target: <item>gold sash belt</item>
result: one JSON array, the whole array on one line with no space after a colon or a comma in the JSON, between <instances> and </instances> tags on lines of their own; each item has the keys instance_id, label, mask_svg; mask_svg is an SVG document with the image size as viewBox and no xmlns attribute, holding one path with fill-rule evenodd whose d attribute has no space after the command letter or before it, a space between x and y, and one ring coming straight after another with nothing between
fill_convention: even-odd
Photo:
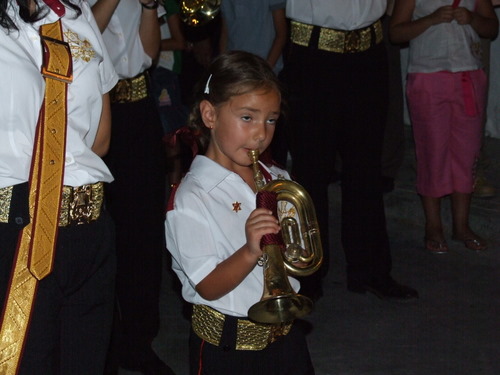
<instances>
[{"instance_id":1,"label":"gold sash belt","mask_svg":"<svg viewBox=\"0 0 500 375\"><path fill-rule=\"evenodd\" d=\"M102 207L104 195L104 189L102 181L94 184L85 185L77 187L63 186L62 192L61 205L58 226L63 227L74 224L85 224L97 220L100 215ZM13 190L13 186L0 188L0 223L9 223L9 217Z\"/></svg>"},{"instance_id":2,"label":"gold sash belt","mask_svg":"<svg viewBox=\"0 0 500 375\"><path fill-rule=\"evenodd\" d=\"M45 96L39 115L34 144L30 177L29 210L31 221L22 230L9 283L5 307L3 311L0 333L0 375L15 375L20 362L36 294L38 283L52 271L54 256L54 248L57 237L59 209L61 200L67 120L66 113L67 84L72 81L72 59L70 47L63 39L61 20L54 23L41 25L40 31L43 55L42 74L45 79Z\"/></svg>"},{"instance_id":3,"label":"gold sash belt","mask_svg":"<svg viewBox=\"0 0 500 375\"><path fill-rule=\"evenodd\" d=\"M120 79L110 93L110 99L112 103L122 103L133 102L141 100L147 97L148 93L149 77L147 72L144 72L134 77L127 79Z\"/></svg>"},{"instance_id":4,"label":"gold sash belt","mask_svg":"<svg viewBox=\"0 0 500 375\"><path fill-rule=\"evenodd\" d=\"M319 38L316 47L321 50L338 53L353 53L366 51L383 40L383 34L381 21L380 20L367 27L354 30L339 30L322 27L319 28ZM307 47L310 45L311 37L315 26L294 21L291 21L291 41L296 44Z\"/></svg>"},{"instance_id":5,"label":"gold sash belt","mask_svg":"<svg viewBox=\"0 0 500 375\"><path fill-rule=\"evenodd\" d=\"M237 329L236 350L261 350L281 336L287 335L291 329L292 323L289 323L281 325L259 324L246 319L237 319ZM221 339L226 316L223 314L205 305L193 305L192 326L195 333L202 339L213 345L219 346Z\"/></svg>"}]
</instances>

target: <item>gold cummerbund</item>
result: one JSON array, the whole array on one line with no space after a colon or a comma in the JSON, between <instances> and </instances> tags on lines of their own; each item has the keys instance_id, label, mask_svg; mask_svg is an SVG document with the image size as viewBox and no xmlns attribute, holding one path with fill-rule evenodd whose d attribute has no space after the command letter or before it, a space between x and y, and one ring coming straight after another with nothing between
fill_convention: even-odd
<instances>
[{"instance_id":1,"label":"gold cummerbund","mask_svg":"<svg viewBox=\"0 0 500 375\"><path fill-rule=\"evenodd\" d=\"M59 219L59 226L62 227L74 224L84 224L89 223L98 219L101 213L104 197L104 187L102 181L94 184L83 185L78 187L63 186L61 202L61 209ZM10 187L0 188L0 223L8 223L12 197L14 186L8 186Z\"/></svg>"},{"instance_id":2,"label":"gold cummerbund","mask_svg":"<svg viewBox=\"0 0 500 375\"><path fill-rule=\"evenodd\" d=\"M316 45L312 46L324 51L339 53L352 53L363 52L380 43L383 39L383 34L381 21L379 20L369 26L364 28L353 30L339 30L311 25L295 21L291 21L291 41L295 44L311 48L311 44L316 42L311 40L314 28L319 28L319 35Z\"/></svg>"},{"instance_id":3,"label":"gold cummerbund","mask_svg":"<svg viewBox=\"0 0 500 375\"><path fill-rule=\"evenodd\" d=\"M144 72L132 78L124 79L119 80L115 86L110 92L110 99L112 103L125 103L138 101L148 97L149 77L148 72Z\"/></svg>"},{"instance_id":4,"label":"gold cummerbund","mask_svg":"<svg viewBox=\"0 0 500 375\"><path fill-rule=\"evenodd\" d=\"M237 319L237 334L235 350L261 350L281 336L287 335L290 330L293 323L279 324L259 324L246 319ZM193 305L192 326L195 333L202 339L213 345L219 346L221 339L226 317L227 316L205 305Z\"/></svg>"}]
</instances>

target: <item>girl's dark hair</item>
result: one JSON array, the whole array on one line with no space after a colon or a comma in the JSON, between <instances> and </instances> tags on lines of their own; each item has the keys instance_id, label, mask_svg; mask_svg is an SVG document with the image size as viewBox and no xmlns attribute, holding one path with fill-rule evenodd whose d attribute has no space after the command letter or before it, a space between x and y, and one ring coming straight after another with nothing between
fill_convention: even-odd
<instances>
[{"instance_id":1,"label":"girl's dark hair","mask_svg":"<svg viewBox=\"0 0 500 375\"><path fill-rule=\"evenodd\" d=\"M281 93L281 87L278 79L270 66L265 60L260 57L250 53L241 51L232 51L220 55L213 61L205 75L195 86L195 92L194 103L188 121L188 125L194 133L198 135L198 144L199 154L204 154L210 138L210 131L203 123L199 107L201 100L207 100L215 107L227 102L231 97L243 94L260 89L266 89L275 90Z\"/></svg>"},{"instance_id":2,"label":"girl's dark hair","mask_svg":"<svg viewBox=\"0 0 500 375\"><path fill-rule=\"evenodd\" d=\"M18 28L7 12L11 2L16 1L19 7L19 15L22 20L27 23L33 23L41 19L49 12L49 8L44 4L42 0L32 0L36 5L36 9L32 14L30 11L30 0L0 0L0 26L3 27L6 31L18 30ZM77 12L77 18L81 13L81 9L69 0L61 0L63 4L73 9Z\"/></svg>"}]
</instances>

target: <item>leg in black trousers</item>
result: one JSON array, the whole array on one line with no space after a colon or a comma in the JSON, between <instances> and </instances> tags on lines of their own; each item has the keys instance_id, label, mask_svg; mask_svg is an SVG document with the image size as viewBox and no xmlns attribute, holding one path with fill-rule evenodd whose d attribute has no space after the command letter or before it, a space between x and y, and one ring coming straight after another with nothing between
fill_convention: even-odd
<instances>
[{"instance_id":1,"label":"leg in black trousers","mask_svg":"<svg viewBox=\"0 0 500 375\"><path fill-rule=\"evenodd\" d=\"M105 159L115 179L107 188L107 205L116 224L117 240L117 303L118 307L117 326L119 333L115 338L112 352L118 349L119 362L125 367L137 367L139 363L151 360L154 355L151 344L159 330L159 296L161 281L162 252L164 248L165 168L161 126L154 102L148 98L136 102L112 105L112 139L109 153Z\"/></svg>"},{"instance_id":2,"label":"leg in black trousers","mask_svg":"<svg viewBox=\"0 0 500 375\"><path fill-rule=\"evenodd\" d=\"M19 375L31 375L35 374L54 375L73 374L77 375L102 374L104 369L106 351L110 339L113 308L114 286L116 264L115 260L113 224L108 214L104 211L98 220L89 224L68 226L59 228L53 271L38 283L32 314L21 361L18 371ZM0 228L0 305L3 305L19 234L24 226L14 223L1 223ZM29 217L25 216L24 224L28 222Z\"/></svg>"},{"instance_id":3,"label":"leg in black trousers","mask_svg":"<svg viewBox=\"0 0 500 375\"><path fill-rule=\"evenodd\" d=\"M389 277L391 261L386 229L380 178L381 174L381 152L388 97L387 90L387 55L382 43L364 52L348 54L340 54L322 51L312 48L293 45L285 73L288 83L291 115L289 116L290 146L293 163L293 174L308 191L314 200L321 229L325 252L328 256L328 185L334 170L335 153L339 153L342 163L342 243L346 254L348 282L364 282L374 277ZM327 268L329 259L326 255L325 260Z\"/></svg>"}]
</instances>

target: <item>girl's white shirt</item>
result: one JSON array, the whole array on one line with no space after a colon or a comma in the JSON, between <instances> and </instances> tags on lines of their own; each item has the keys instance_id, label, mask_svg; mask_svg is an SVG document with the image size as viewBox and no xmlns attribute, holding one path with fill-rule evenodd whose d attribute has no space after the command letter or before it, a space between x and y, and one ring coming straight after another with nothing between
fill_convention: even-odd
<instances>
[{"instance_id":1,"label":"girl's white shirt","mask_svg":"<svg viewBox=\"0 0 500 375\"><path fill-rule=\"evenodd\" d=\"M68 85L67 104L67 116L68 120L64 180L64 185L75 186L102 181L109 182L113 180L111 173L100 157L91 150L97 131L102 111L102 95L111 90L116 83L118 78L104 46L103 41L88 4L83 0L77 4L83 13L75 19L75 11L66 7L66 14L61 18L65 42L70 44L73 61L73 82ZM42 52L39 31L40 25L57 21L59 17L51 9L45 18L33 24L28 24L19 19L17 3L12 1L8 10L19 30L8 31L0 30L0 44L2 48L0 55L0 101L2 108L0 112L0 187L10 186L28 181L30 172L35 132L40 110L44 97L45 83L41 74Z\"/></svg>"},{"instance_id":2,"label":"girl's white shirt","mask_svg":"<svg viewBox=\"0 0 500 375\"><path fill-rule=\"evenodd\" d=\"M237 174L228 170L205 156L196 156L190 170L181 183L175 195L173 209L167 212L165 224L167 247L173 258L172 267L182 283L182 295L187 302L207 305L227 315L246 317L249 308L261 299L263 291L263 269L257 265L243 281L233 290L218 300L210 301L204 299L195 291L195 286L214 270L216 266L246 244L245 223L249 215L256 207L256 195L244 180ZM289 179L288 172L275 167L269 168L263 166L275 180L280 175ZM299 287L299 282L289 276L290 283L296 292Z\"/></svg>"},{"instance_id":3,"label":"girl's white shirt","mask_svg":"<svg viewBox=\"0 0 500 375\"><path fill-rule=\"evenodd\" d=\"M482 68L482 60L481 55L482 51L480 38L470 25L460 25L455 20L449 23L443 23L432 26L423 33L410 41L408 71L410 73L429 73L443 71L458 72L476 70ZM450 5L450 0L416 0L414 13L412 19L417 20L432 13L441 6ZM464 7L471 11L474 11L476 0L462 0L459 7Z\"/></svg>"}]
</instances>

